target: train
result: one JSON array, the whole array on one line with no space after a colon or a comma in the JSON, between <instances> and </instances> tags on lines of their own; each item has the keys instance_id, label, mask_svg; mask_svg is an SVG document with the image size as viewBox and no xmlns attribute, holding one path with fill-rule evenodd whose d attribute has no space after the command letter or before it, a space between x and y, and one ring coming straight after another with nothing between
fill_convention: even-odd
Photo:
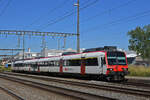
<instances>
[{"instance_id":1,"label":"train","mask_svg":"<svg viewBox=\"0 0 150 100\"><path fill-rule=\"evenodd\" d=\"M72 76L76 76L76 75L81 77L83 76L99 79L97 80L116 81L125 81L125 76L129 73L128 70L127 58L125 52L116 50L117 49L110 49L105 47L105 50L104 48L96 49L88 49L81 53L77 53L63 54L60 56L56 56L41 58L28 59L16 61L12 62L12 71L15 72L28 72L33 73L31 72L42 73L57 74L65 76L65 75Z\"/></svg>"}]
</instances>

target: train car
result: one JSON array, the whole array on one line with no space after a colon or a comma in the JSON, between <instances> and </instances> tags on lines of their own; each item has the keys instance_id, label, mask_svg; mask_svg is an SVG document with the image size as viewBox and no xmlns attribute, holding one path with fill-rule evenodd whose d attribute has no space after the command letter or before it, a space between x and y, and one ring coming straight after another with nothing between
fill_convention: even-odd
<instances>
[{"instance_id":1,"label":"train car","mask_svg":"<svg viewBox=\"0 0 150 100\"><path fill-rule=\"evenodd\" d=\"M66 75L70 74L71 75L75 75L93 77L99 79L104 79L108 81L115 81L113 80L120 81L124 81L125 79L125 75L129 74L128 73L128 67L126 55L124 52L115 50L116 51L112 51L110 50L108 51L92 51L75 54L65 55L52 57L35 59L26 60L16 61L13 63L12 70L16 72L29 72L48 73L53 73L57 74Z\"/></svg>"}]
</instances>

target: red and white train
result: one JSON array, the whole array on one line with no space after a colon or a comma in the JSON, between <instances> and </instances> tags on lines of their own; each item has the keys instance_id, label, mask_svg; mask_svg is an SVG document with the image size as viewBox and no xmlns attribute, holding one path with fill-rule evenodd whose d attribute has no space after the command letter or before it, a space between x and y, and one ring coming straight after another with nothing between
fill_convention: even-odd
<instances>
[{"instance_id":1,"label":"red and white train","mask_svg":"<svg viewBox=\"0 0 150 100\"><path fill-rule=\"evenodd\" d=\"M68 75L69 74L74 75L87 76L91 77L95 77L99 79L105 79L109 81L112 80L117 80L122 81L125 79L125 75L129 74L128 73L128 67L126 55L124 52L119 51L115 50L116 51L95 51L76 54L66 55L52 57L44 58L32 59L16 61L12 63L12 71L19 72L34 72L43 73L41 72L48 73L52 73L64 75Z\"/></svg>"}]
</instances>

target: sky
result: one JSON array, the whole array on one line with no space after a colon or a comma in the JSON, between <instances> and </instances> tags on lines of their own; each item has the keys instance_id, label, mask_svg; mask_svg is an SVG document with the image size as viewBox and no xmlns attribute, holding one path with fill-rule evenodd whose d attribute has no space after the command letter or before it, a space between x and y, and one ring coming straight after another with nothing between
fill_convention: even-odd
<instances>
[{"instance_id":1,"label":"sky","mask_svg":"<svg viewBox=\"0 0 150 100\"><path fill-rule=\"evenodd\" d=\"M129 36L127 35L128 31L135 29L138 26L142 27L146 25L150 24L150 7L149 9L150 0L80 0L80 48L91 48L107 46L116 46L123 49L128 50L128 44ZM76 0L0 0L0 30L17 30L36 31L47 32L76 33L77 27L77 7L73 5L78 2ZM0 35L0 48L22 48L22 41L20 41L20 47L18 41L23 39L21 37L10 35L8 36L4 35ZM25 48L31 48L31 51L36 52L40 52L42 43L42 37L32 36L25 36ZM63 49L63 37L46 37L46 46L50 49L58 49L58 40L60 43L60 48ZM74 36L72 37L67 37L66 42L66 48L71 48L76 49L76 37ZM4 53L9 53L8 51Z\"/></svg>"}]
</instances>

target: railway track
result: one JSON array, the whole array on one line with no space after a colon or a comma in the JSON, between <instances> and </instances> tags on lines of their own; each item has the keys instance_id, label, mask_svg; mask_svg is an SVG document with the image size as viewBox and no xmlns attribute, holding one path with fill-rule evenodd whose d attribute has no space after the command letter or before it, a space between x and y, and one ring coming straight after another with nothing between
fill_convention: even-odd
<instances>
[{"instance_id":1,"label":"railway track","mask_svg":"<svg viewBox=\"0 0 150 100\"><path fill-rule=\"evenodd\" d=\"M0 90L4 91L6 93L17 100L25 100L23 98L14 93L7 89L0 86Z\"/></svg>"},{"instance_id":2,"label":"railway track","mask_svg":"<svg viewBox=\"0 0 150 100\"><path fill-rule=\"evenodd\" d=\"M41 76L40 78L40 76L30 75L23 74L9 73L3 73L6 74L20 76L30 78L41 80L47 81L51 81L64 84L69 84L78 86L82 87L93 88L97 89L102 90L110 91L119 93L128 94L136 96L141 96L145 97L150 98L150 91L148 90L142 90L130 88L112 86L108 85L107 87L107 85L103 85L90 83L75 81L65 80L54 78L45 77Z\"/></svg>"},{"instance_id":3,"label":"railway track","mask_svg":"<svg viewBox=\"0 0 150 100\"><path fill-rule=\"evenodd\" d=\"M145 82L147 83L142 82L138 82L134 81L136 82L131 81L127 82L119 83L120 84L127 85L136 86L144 88L148 89L146 88L150 88L150 83Z\"/></svg>"},{"instance_id":4,"label":"railway track","mask_svg":"<svg viewBox=\"0 0 150 100\"><path fill-rule=\"evenodd\" d=\"M36 82L23 79L19 78L17 78L2 74L0 74L0 78L6 79L11 81L19 83L30 86L36 88L51 92L53 92L63 95L70 96L77 99L82 100L118 100L116 99L115 99L103 96L92 94L84 92L74 90L68 89L62 87L52 86L49 85ZM20 100L24 100L22 99L17 99Z\"/></svg>"}]
</instances>

